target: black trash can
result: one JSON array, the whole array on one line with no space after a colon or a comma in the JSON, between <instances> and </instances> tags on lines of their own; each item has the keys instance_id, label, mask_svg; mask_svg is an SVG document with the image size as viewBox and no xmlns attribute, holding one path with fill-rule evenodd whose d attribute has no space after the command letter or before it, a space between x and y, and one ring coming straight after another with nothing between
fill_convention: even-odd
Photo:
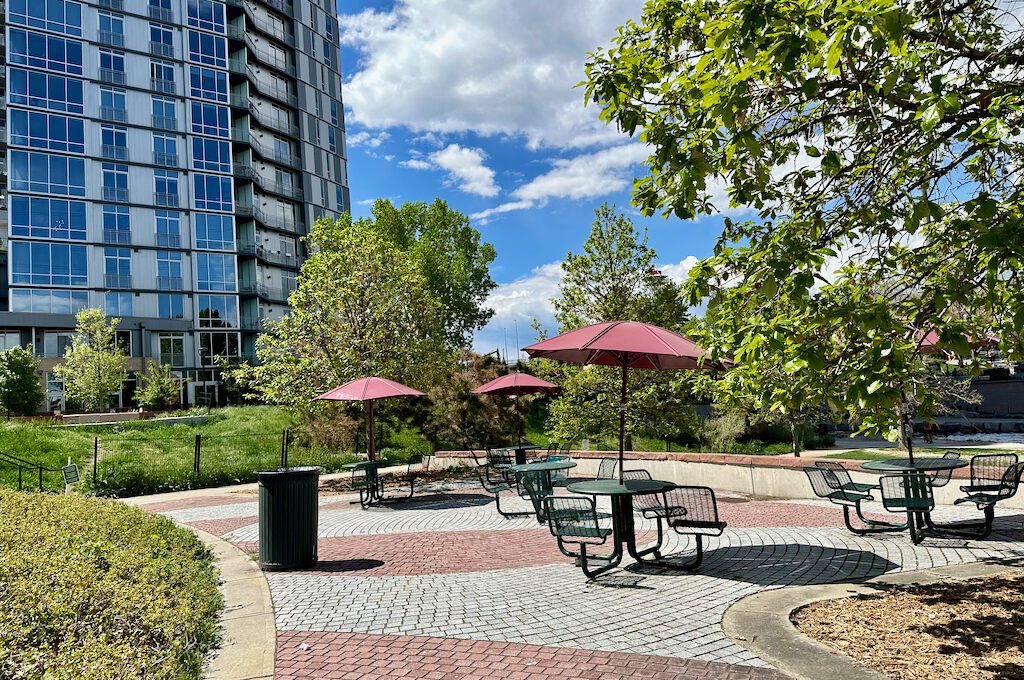
<instances>
[{"instance_id":1,"label":"black trash can","mask_svg":"<svg viewBox=\"0 0 1024 680\"><path fill-rule=\"evenodd\" d=\"M259 483L259 563L263 570L282 570L308 568L317 562L318 481L321 468L314 466L307 466L255 472Z\"/></svg>"}]
</instances>

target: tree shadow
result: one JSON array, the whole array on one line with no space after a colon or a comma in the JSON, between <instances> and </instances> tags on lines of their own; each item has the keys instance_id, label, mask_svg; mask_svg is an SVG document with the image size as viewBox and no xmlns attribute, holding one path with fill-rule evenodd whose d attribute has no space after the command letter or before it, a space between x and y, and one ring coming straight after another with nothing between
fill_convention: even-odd
<instances>
[{"instance_id":1,"label":"tree shadow","mask_svg":"<svg viewBox=\"0 0 1024 680\"><path fill-rule=\"evenodd\" d=\"M464 508L480 507L493 502L493 496L476 493L460 493L456 494L440 493L432 493L432 494L402 498L388 499L384 503L372 506L371 510L384 511L430 510L444 510Z\"/></svg>"},{"instance_id":2,"label":"tree shadow","mask_svg":"<svg viewBox=\"0 0 1024 680\"><path fill-rule=\"evenodd\" d=\"M312 567L295 571L299 573L304 572L318 572L339 573L363 571L383 566L385 562L375 559L348 559L344 560L320 560Z\"/></svg>"},{"instance_id":3,"label":"tree shadow","mask_svg":"<svg viewBox=\"0 0 1024 680\"><path fill-rule=\"evenodd\" d=\"M768 587L777 586L815 585L829 583L859 581L872 578L900 568L900 566L873 552L791 543L720 547L705 551L703 563L694 571L684 571L651 565L635 563L626 567L627 571L641 574L680 575L698 574ZM677 553L664 555L666 561L691 562L694 552L685 550Z\"/></svg>"}]
</instances>

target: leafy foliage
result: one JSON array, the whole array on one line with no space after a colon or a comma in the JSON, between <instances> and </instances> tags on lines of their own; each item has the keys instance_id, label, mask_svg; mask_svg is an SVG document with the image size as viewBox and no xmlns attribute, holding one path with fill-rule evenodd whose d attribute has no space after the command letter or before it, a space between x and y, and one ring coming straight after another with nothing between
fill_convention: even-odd
<instances>
[{"instance_id":1,"label":"leafy foliage","mask_svg":"<svg viewBox=\"0 0 1024 680\"><path fill-rule=\"evenodd\" d=\"M164 519L122 504L84 497L29 494L0 490L0 589L5 604L0 610L0 676L9 678L70 680L124 677L164 679L199 678L205 654L217 642L216 614L222 605L211 555L194 535Z\"/></svg>"},{"instance_id":2,"label":"leafy foliage","mask_svg":"<svg viewBox=\"0 0 1024 680\"><path fill-rule=\"evenodd\" d=\"M895 439L913 414L927 418L936 412L945 388L928 359L926 337L934 331L938 349L974 370L982 364L972 349L994 334L1009 359L1022 357L1024 225L1021 190L1024 33L1002 3L990 1L894 0L649 0L640 21L623 25L611 48L593 53L587 67L587 98L601 106L604 119L651 145L648 172L635 186L634 201L647 215L662 211L685 219L737 205L755 212L757 220L727 221L713 255L693 270L687 291L690 303L708 302L708 323L696 338L702 345L742 366L725 388L784 414L817 404L850 413L864 432L881 432Z\"/></svg>"},{"instance_id":3,"label":"leafy foliage","mask_svg":"<svg viewBox=\"0 0 1024 680\"><path fill-rule=\"evenodd\" d=\"M136 400L141 407L148 410L161 410L171 408L178 404L181 386L181 381L171 374L171 367L167 364L162 365L155 361L151 360L146 371L139 375L139 387L135 395Z\"/></svg>"},{"instance_id":4,"label":"leafy foliage","mask_svg":"<svg viewBox=\"0 0 1024 680\"><path fill-rule=\"evenodd\" d=\"M37 414L46 396L39 381L40 373L40 363L30 348L14 347L0 353L0 405L8 416L13 415L27 416Z\"/></svg>"},{"instance_id":5,"label":"leafy foliage","mask_svg":"<svg viewBox=\"0 0 1024 680\"><path fill-rule=\"evenodd\" d=\"M95 308L86 308L76 314L77 326L73 344L66 350L63 363L54 368L55 375L64 383L65 395L68 400L81 403L86 410L93 411L101 410L109 404L111 394L120 390L127 378L128 359L123 349L117 344L115 330L121 319L115 318L107 319L102 310Z\"/></svg>"}]
</instances>

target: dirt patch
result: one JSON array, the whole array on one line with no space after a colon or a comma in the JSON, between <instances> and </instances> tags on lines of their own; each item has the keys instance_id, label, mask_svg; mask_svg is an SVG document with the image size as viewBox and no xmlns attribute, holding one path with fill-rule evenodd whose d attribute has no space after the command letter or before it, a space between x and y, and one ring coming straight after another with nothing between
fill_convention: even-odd
<instances>
[{"instance_id":1,"label":"dirt patch","mask_svg":"<svg viewBox=\"0 0 1024 680\"><path fill-rule=\"evenodd\" d=\"M892 678L903 680L945 678L961 680L1024 679L1024 574L1023 570L1003 576L889 590L883 594L815 603L794 613L794 623L807 635Z\"/></svg>"},{"instance_id":2,"label":"dirt patch","mask_svg":"<svg viewBox=\"0 0 1024 680\"><path fill-rule=\"evenodd\" d=\"M463 467L455 467L429 471L418 474L416 480L417 491L427 484L449 482L470 481L475 478L469 468ZM321 480L319 490L321 495L329 495L348 494L352 493L351 477L347 475L345 477L331 480ZM408 483L406 473L382 473L380 477L384 484L386 490L393 491L403 487L408 491Z\"/></svg>"}]
</instances>

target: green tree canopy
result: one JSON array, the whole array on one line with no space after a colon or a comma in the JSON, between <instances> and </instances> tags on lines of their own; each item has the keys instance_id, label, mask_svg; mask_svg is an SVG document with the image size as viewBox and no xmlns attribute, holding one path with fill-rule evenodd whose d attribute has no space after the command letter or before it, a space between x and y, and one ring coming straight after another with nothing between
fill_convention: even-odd
<instances>
[{"instance_id":1,"label":"green tree canopy","mask_svg":"<svg viewBox=\"0 0 1024 680\"><path fill-rule=\"evenodd\" d=\"M611 48L594 52L587 66L587 97L602 108L602 117L651 146L647 175L636 183L634 201L647 215L662 211L686 219L730 206L752 210L757 219L727 222L713 255L693 270L688 290L691 303L706 302L715 313L700 341L718 354L731 356L753 373L783 370L773 399L779 408L793 408L814 381L813 395L826 397L858 419L864 431L897 433L915 408L925 417L935 412L943 390L928 370L922 351L929 331L937 333L940 348L970 363L973 344L995 333L1009 357L1021 357L1024 302L1021 280L1024 234L1020 180L1024 50L1021 25L992 0L713 0L649 0L639 21L623 25Z\"/></svg>"},{"instance_id":2,"label":"green tree canopy","mask_svg":"<svg viewBox=\"0 0 1024 680\"><path fill-rule=\"evenodd\" d=\"M120 391L127 378L128 357L116 340L116 328L121 320L117 318L107 318L101 309L87 307L76 314L77 327L72 345L67 348L63 363L54 367L54 373L64 384L65 396L67 400L80 403L87 411L99 411L108 406L111 400L111 394Z\"/></svg>"},{"instance_id":3,"label":"green tree canopy","mask_svg":"<svg viewBox=\"0 0 1024 680\"><path fill-rule=\"evenodd\" d=\"M46 395L40 383L40 362L33 354L31 348L13 347L0 353L0 405L8 416L13 415L29 416L38 412L42 405Z\"/></svg>"}]
</instances>

